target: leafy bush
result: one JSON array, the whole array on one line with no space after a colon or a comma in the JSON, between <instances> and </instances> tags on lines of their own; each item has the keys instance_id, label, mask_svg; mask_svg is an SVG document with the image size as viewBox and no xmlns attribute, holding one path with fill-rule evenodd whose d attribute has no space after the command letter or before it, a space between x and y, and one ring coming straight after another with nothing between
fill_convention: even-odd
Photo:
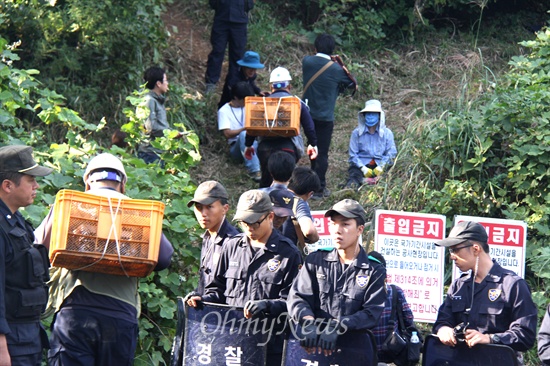
<instances>
[{"instance_id":1,"label":"leafy bush","mask_svg":"<svg viewBox=\"0 0 550 366\"><path fill-rule=\"evenodd\" d=\"M182 139L170 139L172 132L166 132L166 137L158 139L154 142L168 151L162 156L166 163L165 169L155 165L148 165L122 148L103 149L94 138L105 126L105 122L98 125L85 123L73 110L63 106L64 97L46 88L35 78L37 70L23 70L13 67L13 62L18 60L14 45L8 45L7 41L0 37L0 45L4 62L0 62L0 122L4 128L0 132L3 143L33 145L37 161L54 168L54 173L40 180L41 189L34 203L20 211L36 226L45 217L59 189L84 190L82 178L87 161L98 152L108 151L119 156L124 163L128 177L126 194L132 198L159 200L166 204L162 230L174 246L175 251L170 268L141 280L139 290L142 301L142 315L139 321L139 340L135 365L165 364L168 360L176 323L176 299L196 286L196 280L189 275L198 271L196 260L200 253L194 215L186 204L192 198L195 187L187 171L201 159L198 150L198 138L194 132L186 129L183 123L178 124L179 129L185 133ZM139 139L142 121L132 105L125 110L129 119L127 129L134 138ZM136 91L136 97L130 98L136 106L144 103ZM181 118L168 111L169 122ZM200 106L200 101L192 100L191 105ZM183 96L180 103L187 104ZM139 107L137 112L145 112Z\"/></svg>"},{"instance_id":2,"label":"leafy bush","mask_svg":"<svg viewBox=\"0 0 550 366\"><path fill-rule=\"evenodd\" d=\"M9 42L21 42L21 49L19 66L23 69L40 69L43 83L67 97L67 103L72 109L81 112L86 120L99 122L104 116L114 121L122 117L118 106L127 94L141 83L141 74L148 64L160 61L160 51L166 44L166 34L160 17L165 0L132 0L121 2L104 1L94 2L83 0L71 0L52 2L17 0L7 0L0 7L6 19L0 25L0 34L4 35Z\"/></svg>"}]
</instances>

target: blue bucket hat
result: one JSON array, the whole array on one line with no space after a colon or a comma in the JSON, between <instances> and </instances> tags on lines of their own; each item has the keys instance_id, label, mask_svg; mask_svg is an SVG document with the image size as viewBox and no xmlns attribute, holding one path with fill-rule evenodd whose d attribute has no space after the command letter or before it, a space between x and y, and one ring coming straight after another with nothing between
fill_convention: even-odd
<instances>
[{"instance_id":1,"label":"blue bucket hat","mask_svg":"<svg viewBox=\"0 0 550 366\"><path fill-rule=\"evenodd\" d=\"M242 59L237 61L237 64L241 66L250 68L255 69L262 69L264 68L264 64L260 63L260 58L259 54L253 51L246 51Z\"/></svg>"}]
</instances>

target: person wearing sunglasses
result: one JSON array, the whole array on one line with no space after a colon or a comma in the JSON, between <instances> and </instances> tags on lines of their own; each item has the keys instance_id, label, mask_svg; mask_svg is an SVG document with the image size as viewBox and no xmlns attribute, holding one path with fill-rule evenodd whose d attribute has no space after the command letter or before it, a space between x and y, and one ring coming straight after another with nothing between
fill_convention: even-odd
<instances>
[{"instance_id":1,"label":"person wearing sunglasses","mask_svg":"<svg viewBox=\"0 0 550 366\"><path fill-rule=\"evenodd\" d=\"M472 348L478 344L500 344L509 346L517 352L521 364L521 354L534 346L536 338L537 308L532 300L530 290L525 280L511 271L503 268L490 257L487 232L480 223L469 221L463 221L455 225L446 239L435 242L436 245L448 248L450 258L462 272L467 272L453 282L449 289L446 299L439 309L437 319L432 330L444 345L453 346L462 341Z\"/></svg>"},{"instance_id":2,"label":"person wearing sunglasses","mask_svg":"<svg viewBox=\"0 0 550 366\"><path fill-rule=\"evenodd\" d=\"M266 317L275 319L287 310L286 300L294 278L296 277L301 266L301 256L296 246L277 230L273 229L274 214L271 199L266 192L258 190L249 190L241 195L238 202L234 221L239 222L243 232L228 240L223 247L213 280L207 285L203 296L192 296L187 301L188 306L197 307L201 301L225 304L244 308L244 317L249 318L261 318ZM267 345L267 365L281 365L284 338L282 334L272 335Z\"/></svg>"}]
</instances>

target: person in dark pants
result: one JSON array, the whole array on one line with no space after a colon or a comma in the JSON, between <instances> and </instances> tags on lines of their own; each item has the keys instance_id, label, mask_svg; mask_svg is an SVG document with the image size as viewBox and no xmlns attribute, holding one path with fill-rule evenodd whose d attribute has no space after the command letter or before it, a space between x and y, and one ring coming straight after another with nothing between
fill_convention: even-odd
<instances>
[{"instance_id":1,"label":"person in dark pants","mask_svg":"<svg viewBox=\"0 0 550 366\"><path fill-rule=\"evenodd\" d=\"M204 296L191 296L186 303L195 308L201 301L225 304L244 308L244 317L249 318L257 318L268 317L274 320L287 311L286 301L288 293L301 265L301 256L294 244L273 227L274 212L272 203L268 194L259 190L251 190L242 194L238 203L234 220L239 222L244 232L228 240L224 246L212 282L206 286L206 290ZM273 334L267 344L267 366L281 366L284 339L282 334Z\"/></svg>"},{"instance_id":2,"label":"person in dark pants","mask_svg":"<svg viewBox=\"0 0 550 366\"><path fill-rule=\"evenodd\" d=\"M49 307L55 312L50 340L51 347L48 353L48 365L53 366L108 365L132 366L138 337L138 321L141 302L138 290L139 278L53 267L51 272ZM86 187L86 192L93 195L118 199L128 199L124 194L127 180L127 176L122 162L112 154L104 153L93 157L88 164L83 177ZM174 250L171 244L164 235L160 234L158 261L155 270L159 271L168 267ZM53 221L53 209L35 231L36 242L42 242L46 247L50 245Z\"/></svg>"},{"instance_id":3,"label":"person in dark pants","mask_svg":"<svg viewBox=\"0 0 550 366\"><path fill-rule=\"evenodd\" d=\"M220 78L223 61L226 47L229 43L229 65L226 80L237 80L238 66L237 61L243 56L247 42L247 35L248 13L254 6L254 0L209 0L210 7L215 10L214 19L210 38L212 49L208 57L205 79L207 93L213 91Z\"/></svg>"},{"instance_id":4,"label":"person in dark pants","mask_svg":"<svg viewBox=\"0 0 550 366\"><path fill-rule=\"evenodd\" d=\"M0 147L0 364L16 366L40 366L42 359L42 349L47 347L47 336L40 323L40 315L47 303L48 293L47 285L49 262L47 256L47 249L41 245L33 245L34 239L33 228L18 211L20 207L26 207L32 204L39 186L35 177L49 175L53 170L38 165L32 158L32 147L17 145Z\"/></svg>"},{"instance_id":5,"label":"person in dark pants","mask_svg":"<svg viewBox=\"0 0 550 366\"><path fill-rule=\"evenodd\" d=\"M303 151L303 141L301 135L294 137L282 137L262 136L258 137L258 149L257 153L259 158L262 177L260 183L260 188L269 187L272 182L272 177L268 170L268 161L270 156L277 151L284 151L290 154L295 158L296 162L301 158ZM293 97L290 93L291 86L290 82L292 79L287 69L281 67L277 67L271 72L270 79L272 93L269 98L282 98ZM317 159L317 135L315 131L314 125L306 105L301 102L300 119L300 123L308 140L307 154L311 160ZM256 137L247 134L245 142L245 158L251 159L255 151L252 146Z\"/></svg>"},{"instance_id":6,"label":"person in dark pants","mask_svg":"<svg viewBox=\"0 0 550 366\"><path fill-rule=\"evenodd\" d=\"M310 108L310 113L315 125L318 138L318 158L311 161L311 167L318 175L321 181L321 190L313 195L312 199L319 199L331 195L326 186L326 174L328 167L328 156L334 125L334 111L336 100L340 91L347 88L355 87L355 83L345 72L339 64L331 61L331 56L335 47L335 40L330 34L320 34L315 41L316 55L304 57L302 62L304 93L302 98ZM324 70L318 74L328 63L333 63Z\"/></svg>"}]
</instances>

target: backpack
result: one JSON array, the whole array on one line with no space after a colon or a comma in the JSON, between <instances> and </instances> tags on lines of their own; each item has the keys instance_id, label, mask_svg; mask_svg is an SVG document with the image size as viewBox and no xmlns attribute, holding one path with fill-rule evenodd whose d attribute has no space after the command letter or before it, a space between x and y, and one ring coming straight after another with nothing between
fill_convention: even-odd
<instances>
[{"instance_id":1,"label":"backpack","mask_svg":"<svg viewBox=\"0 0 550 366\"><path fill-rule=\"evenodd\" d=\"M390 285L392 289L392 311L389 323L391 327L388 328L387 336L382 346L382 349L379 353L379 361L389 363L393 363L398 366L413 366L419 363L423 340L418 329L414 326L405 327L402 305L398 303L397 288L395 285ZM419 343L410 343L412 332L416 332L419 339ZM398 332L394 332L394 325L397 320L398 324Z\"/></svg>"}]
</instances>

